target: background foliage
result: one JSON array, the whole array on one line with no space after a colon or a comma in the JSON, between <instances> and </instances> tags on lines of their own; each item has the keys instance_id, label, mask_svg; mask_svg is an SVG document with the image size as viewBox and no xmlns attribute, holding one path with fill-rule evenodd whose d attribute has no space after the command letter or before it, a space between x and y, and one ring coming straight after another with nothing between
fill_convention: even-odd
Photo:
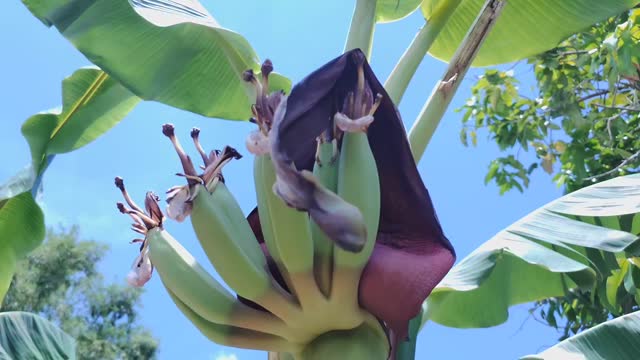
<instances>
[{"instance_id":1,"label":"background foliage","mask_svg":"<svg viewBox=\"0 0 640 360\"><path fill-rule=\"evenodd\" d=\"M488 69L472 88L472 96L463 107L463 127L459 135L464 144L476 145L479 134L485 134L498 145L505 155L491 161L485 179L485 183L496 182L501 194L514 189L524 192L534 171L544 171L552 176L554 182L568 193L595 183L623 175L637 173L640 165L640 105L638 97L640 86L640 10L634 10L607 20L572 36L553 49L527 60L526 67L535 77L537 87L531 90L519 88L519 75L512 69ZM615 317L638 310L638 290L632 285L634 279L640 279L640 262L629 254L587 250L599 273L599 284L591 290L566 291L565 297L547 299L536 303L531 311L541 317L548 325L561 330L561 339Z\"/></svg>"},{"instance_id":2,"label":"background foliage","mask_svg":"<svg viewBox=\"0 0 640 360\"><path fill-rule=\"evenodd\" d=\"M78 228L74 227L70 229L49 230L45 242L18 264L17 269L0 311L25 311L38 314L58 325L61 329L77 340L77 359L156 359L158 344L150 332L138 324L137 313L142 289L129 287L125 284L106 284L99 272L98 265L108 250L107 245L79 239Z\"/></svg>"}]
</instances>

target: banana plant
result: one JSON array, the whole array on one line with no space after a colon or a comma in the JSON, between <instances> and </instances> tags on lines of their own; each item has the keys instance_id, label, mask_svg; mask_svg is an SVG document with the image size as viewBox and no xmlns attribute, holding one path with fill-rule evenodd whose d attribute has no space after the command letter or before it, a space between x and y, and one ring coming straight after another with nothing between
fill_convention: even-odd
<instances>
[{"instance_id":1,"label":"banana plant","mask_svg":"<svg viewBox=\"0 0 640 360\"><path fill-rule=\"evenodd\" d=\"M453 275L444 278L456 259L454 249L444 234L416 165L467 70L474 63L511 61L554 46L554 41L637 4L637 0L567 1L550 19L539 8L556 6L548 2L489 0L449 0L419 1L357 0L344 53L307 76L292 89L289 81L275 72L269 60L261 62L244 37L222 27L196 0L22 0L32 13L47 26L53 26L100 69L88 86L89 92L56 120L27 122L24 131L34 154L34 180L23 191L33 202L33 194L54 154L70 151L88 142L120 120L140 99L157 101L206 116L234 120L251 120L257 128L246 137L246 148L253 156L257 208L246 217L225 184L222 167L243 155L231 147L207 152L200 143L198 128L189 133L203 164L196 166L181 145L172 123L161 129L175 149L184 171L180 175L186 183L167 190L167 208L162 212L157 194L147 193L142 208L133 201L120 177L114 180L124 199L117 208L133 220L133 230L141 235L133 241L141 245L126 280L135 287L150 281L154 268L174 303L206 337L219 344L270 351L273 358L317 359L336 358L362 359L413 358L412 346L423 319L438 319L437 306L428 305ZM422 7L427 22L383 86L368 63L376 24L398 20ZM409 133L405 132L396 107L422 58L428 53L451 62ZM189 220L211 264L232 292L210 276L164 227L165 216L178 222ZM578 245L550 236L549 244L561 248L559 269L572 274L562 290L593 283L593 269L581 261ZM524 13L546 30L546 36L525 49L511 47L503 35L492 37L494 24L507 34L520 25ZM116 91L86 113L94 127L83 124L72 135L56 144L55 138L72 126L66 125L107 84ZM490 261L462 261L476 266L464 274L479 281L490 274ZM0 226L11 224L38 240L28 221L12 222L13 211L4 212ZM525 252L533 264L547 246ZM2 253L24 254L3 242ZM592 5L603 11L581 10ZM588 232L594 228L582 227L576 231ZM11 264L0 275L10 273ZM505 298L505 307L514 299Z\"/></svg>"}]
</instances>

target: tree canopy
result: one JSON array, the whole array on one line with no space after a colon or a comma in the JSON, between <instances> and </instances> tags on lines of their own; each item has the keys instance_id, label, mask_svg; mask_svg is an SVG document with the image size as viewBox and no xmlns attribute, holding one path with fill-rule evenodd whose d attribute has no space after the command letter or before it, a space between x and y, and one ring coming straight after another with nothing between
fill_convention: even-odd
<instances>
[{"instance_id":1,"label":"tree canopy","mask_svg":"<svg viewBox=\"0 0 640 360\"><path fill-rule=\"evenodd\" d=\"M109 246L93 241L80 240L77 226L69 229L54 230L50 229L44 243L18 264L18 269L2 304L0 311L25 311L38 314L53 322L77 341L77 359L155 359L158 345L150 332L138 323L137 311L142 290L118 284L106 284L96 267L106 254Z\"/></svg>"}]
</instances>

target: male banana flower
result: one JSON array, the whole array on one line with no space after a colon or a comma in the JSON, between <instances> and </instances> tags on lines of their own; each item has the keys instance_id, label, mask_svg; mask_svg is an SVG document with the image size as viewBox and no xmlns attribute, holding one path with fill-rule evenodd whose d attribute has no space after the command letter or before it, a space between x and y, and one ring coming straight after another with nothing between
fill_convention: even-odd
<instances>
[{"instance_id":1,"label":"male banana flower","mask_svg":"<svg viewBox=\"0 0 640 360\"><path fill-rule=\"evenodd\" d=\"M455 252L441 229L428 192L419 175L397 109L373 73L361 50L353 50L329 62L296 85L288 96L281 91L269 92L269 76L274 67L266 60L259 75L249 69L241 75L257 92L251 121L259 127L246 138L246 147L254 156L254 177L258 206L246 217L225 184L222 169L230 160L242 158L232 147L206 154L199 140L199 129L190 131L194 144L203 162L199 172L179 142L170 123L162 127L178 155L187 184L167 190L167 216L179 222L189 218L203 250L222 279L236 294L230 293L203 269L181 245L162 228L162 215L155 195L149 193L145 202L147 214L133 203L120 179L115 180L129 206L118 204L120 210L134 218L133 230L143 234L141 251L128 278L131 284L139 287L149 280L154 266L174 303L206 337L219 344L277 352L301 360L337 358L354 359L388 359L398 342L407 338L409 320L418 314L425 299L453 265Z\"/></svg>"}]
</instances>

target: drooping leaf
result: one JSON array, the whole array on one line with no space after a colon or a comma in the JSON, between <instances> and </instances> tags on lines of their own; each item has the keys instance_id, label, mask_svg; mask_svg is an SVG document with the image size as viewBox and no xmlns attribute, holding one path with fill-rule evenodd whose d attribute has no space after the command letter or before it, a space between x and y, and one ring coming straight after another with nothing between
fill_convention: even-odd
<instances>
[{"instance_id":1,"label":"drooping leaf","mask_svg":"<svg viewBox=\"0 0 640 360\"><path fill-rule=\"evenodd\" d=\"M569 36L591 25L627 10L638 4L638 0L509 0L492 30L480 50L473 64L475 66L485 66L511 62L535 55L552 48ZM441 32L428 52L436 58L446 61L450 60L478 14L486 0L466 0L460 4ZM425 0L422 5L422 10L426 19L430 18L437 4L447 0Z\"/></svg>"},{"instance_id":2,"label":"drooping leaf","mask_svg":"<svg viewBox=\"0 0 640 360\"><path fill-rule=\"evenodd\" d=\"M376 22L381 23L396 21L408 16L420 7L422 0L376 0Z\"/></svg>"},{"instance_id":3,"label":"drooping leaf","mask_svg":"<svg viewBox=\"0 0 640 360\"><path fill-rule=\"evenodd\" d=\"M45 158L49 155L64 153L77 149L91 142L117 124L136 106L140 99L133 94L104 72L96 68L84 68L78 70L62 82L63 108L34 115L23 124L22 131L30 146L32 157L33 167L39 175L45 167Z\"/></svg>"},{"instance_id":4,"label":"drooping leaf","mask_svg":"<svg viewBox=\"0 0 640 360\"><path fill-rule=\"evenodd\" d=\"M554 346L536 355L525 356L520 359L524 360L601 360L607 360L611 359L622 360L633 360L637 359L640 352L640 310L603 323L570 338L565 340Z\"/></svg>"},{"instance_id":5,"label":"drooping leaf","mask_svg":"<svg viewBox=\"0 0 640 360\"><path fill-rule=\"evenodd\" d=\"M16 262L43 242L45 234L45 228L43 212L34 200L30 190L10 198L0 200L0 303L10 284L15 268Z\"/></svg>"},{"instance_id":6,"label":"drooping leaf","mask_svg":"<svg viewBox=\"0 0 640 360\"><path fill-rule=\"evenodd\" d=\"M0 314L0 359L6 360L19 359L50 360L72 360L76 358L76 343L74 339L47 320L34 314L23 312L5 312Z\"/></svg>"},{"instance_id":7,"label":"drooping leaf","mask_svg":"<svg viewBox=\"0 0 640 360\"><path fill-rule=\"evenodd\" d=\"M640 175L628 175L590 186L560 198L540 208L503 230L456 265L435 289L427 301L428 316L423 317L447 326L458 327L482 327L495 326L507 320L509 306L564 294L566 289L578 287L589 288L595 284L596 276L591 263L584 253L586 248L612 252L620 252L638 245L638 236L626 231L618 230L628 228L618 227L610 228L580 221L571 217L579 214L594 216L598 219L633 216L639 216L637 206L640 201Z\"/></svg>"},{"instance_id":8,"label":"drooping leaf","mask_svg":"<svg viewBox=\"0 0 640 360\"><path fill-rule=\"evenodd\" d=\"M94 0L80 1L46 0L22 0L31 12L48 26L54 26L91 61L139 97L160 102L207 116L246 121L251 115L250 108L253 91L240 77L246 69L260 70L257 55L246 40L235 32L222 28L197 0ZM270 87L288 91L290 84L287 79L272 73Z\"/></svg>"}]
</instances>

